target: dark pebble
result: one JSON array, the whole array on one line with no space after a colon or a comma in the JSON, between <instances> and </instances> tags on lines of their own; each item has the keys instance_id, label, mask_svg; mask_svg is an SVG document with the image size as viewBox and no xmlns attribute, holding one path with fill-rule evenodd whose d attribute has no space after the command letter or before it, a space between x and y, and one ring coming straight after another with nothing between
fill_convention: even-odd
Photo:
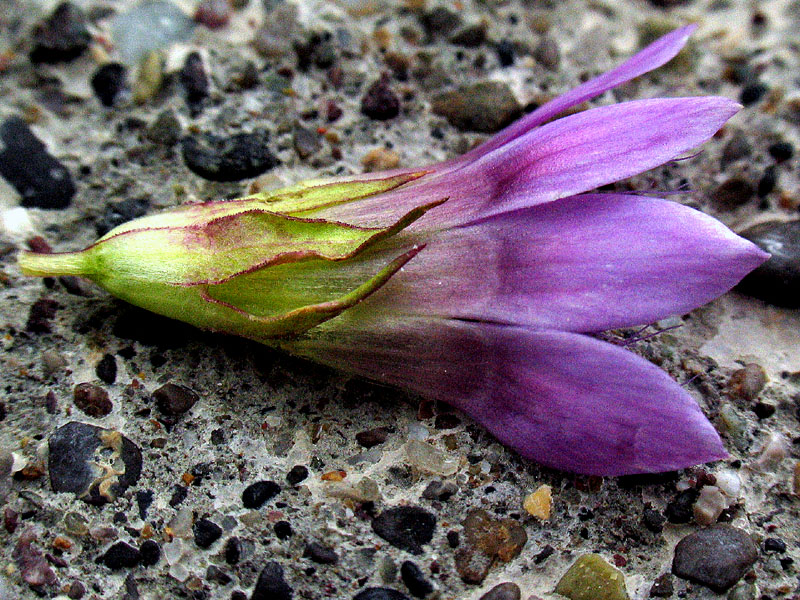
<instances>
[{"instance_id":1,"label":"dark pebble","mask_svg":"<svg viewBox=\"0 0 800 600\"><path fill-rule=\"evenodd\" d=\"M50 333L52 330L51 321L55 316L57 309L61 307L55 300L48 298L41 298L31 305L25 327L26 331L32 333Z\"/></svg>"},{"instance_id":2,"label":"dark pebble","mask_svg":"<svg viewBox=\"0 0 800 600\"><path fill-rule=\"evenodd\" d=\"M339 557L333 549L317 542L311 542L306 545L302 557L311 559L314 562L321 564L335 564L338 560Z\"/></svg>"},{"instance_id":3,"label":"dark pebble","mask_svg":"<svg viewBox=\"0 0 800 600\"><path fill-rule=\"evenodd\" d=\"M185 486L178 485L174 486L172 495L168 503L170 507L174 508L180 505L186 498L188 494L188 488Z\"/></svg>"},{"instance_id":4,"label":"dark pebble","mask_svg":"<svg viewBox=\"0 0 800 600\"><path fill-rule=\"evenodd\" d=\"M717 208L721 210L733 210L745 204L753 198L756 193L756 191L750 182L740 177L732 177L721 184L715 189L710 194L711 199Z\"/></svg>"},{"instance_id":5,"label":"dark pebble","mask_svg":"<svg viewBox=\"0 0 800 600\"><path fill-rule=\"evenodd\" d=\"M90 504L101 504L112 501L122 492L138 481L142 466L142 455L138 447L118 432L79 422L70 422L56 430L49 438L48 470L52 489L56 492L71 492ZM107 475L97 464L106 462L105 455L109 452L120 454L124 470L122 474L112 476L110 487ZM119 469L119 460L114 468Z\"/></svg>"},{"instance_id":6,"label":"dark pebble","mask_svg":"<svg viewBox=\"0 0 800 600\"><path fill-rule=\"evenodd\" d=\"M384 427L378 427L372 429L359 432L355 435L358 444L366 448L370 448L383 443L388 439L388 430Z\"/></svg>"},{"instance_id":7,"label":"dark pebble","mask_svg":"<svg viewBox=\"0 0 800 600\"><path fill-rule=\"evenodd\" d=\"M95 369L96 374L100 380L109 385L115 383L117 372L117 366L115 358L113 355L106 353L98 363Z\"/></svg>"},{"instance_id":8,"label":"dark pebble","mask_svg":"<svg viewBox=\"0 0 800 600\"><path fill-rule=\"evenodd\" d=\"M242 502L245 508L252 509L258 509L265 503L277 495L281 490L280 486L276 483L272 481L258 481L248 486L242 493Z\"/></svg>"},{"instance_id":9,"label":"dark pebble","mask_svg":"<svg viewBox=\"0 0 800 600\"><path fill-rule=\"evenodd\" d=\"M394 546L417 555L422 553L422 545L427 544L432 539L436 524L436 517L430 512L420 507L412 506L401 506L385 510L372 521L372 529L379 536Z\"/></svg>"},{"instance_id":10,"label":"dark pebble","mask_svg":"<svg viewBox=\"0 0 800 600\"><path fill-rule=\"evenodd\" d=\"M756 403L753 407L753 411L756 416L761 420L766 419L774 415L776 411L776 405L768 402L761 401Z\"/></svg>"},{"instance_id":11,"label":"dark pebble","mask_svg":"<svg viewBox=\"0 0 800 600\"><path fill-rule=\"evenodd\" d=\"M91 39L84 13L76 6L67 1L58 5L45 21L37 26L32 33L34 46L30 54L31 61L35 63L54 63L71 61L81 55L89 46Z\"/></svg>"},{"instance_id":12,"label":"dark pebble","mask_svg":"<svg viewBox=\"0 0 800 600\"><path fill-rule=\"evenodd\" d=\"M243 592L239 590L235 590L231 593L230 600L247 600L247 595Z\"/></svg>"},{"instance_id":13,"label":"dark pebble","mask_svg":"<svg viewBox=\"0 0 800 600\"><path fill-rule=\"evenodd\" d=\"M179 79L184 91L187 104L191 112L195 115L200 111L204 99L208 97L209 93L209 82L205 67L202 58L198 52L190 52L187 57L181 69Z\"/></svg>"},{"instance_id":14,"label":"dark pebble","mask_svg":"<svg viewBox=\"0 0 800 600\"><path fill-rule=\"evenodd\" d=\"M293 535L293 532L290 523L286 521L279 521L274 524L273 529L275 534L278 539L283 540L287 539Z\"/></svg>"},{"instance_id":15,"label":"dark pebble","mask_svg":"<svg viewBox=\"0 0 800 600\"><path fill-rule=\"evenodd\" d=\"M199 176L212 181L224 182L237 181L258 176L281 163L268 149L269 133L262 129L251 133L239 133L228 137L206 134L185 138L182 143L183 158L188 168Z\"/></svg>"},{"instance_id":16,"label":"dark pebble","mask_svg":"<svg viewBox=\"0 0 800 600\"><path fill-rule=\"evenodd\" d=\"M232 581L232 577L216 565L209 565L206 571L206 580L213 581L223 586L224 586Z\"/></svg>"},{"instance_id":17,"label":"dark pebble","mask_svg":"<svg viewBox=\"0 0 800 600\"><path fill-rule=\"evenodd\" d=\"M132 568L138 565L142 559L140 550L122 541L115 543L106 551L101 560L104 565L113 570L125 568Z\"/></svg>"},{"instance_id":18,"label":"dark pebble","mask_svg":"<svg viewBox=\"0 0 800 600\"><path fill-rule=\"evenodd\" d=\"M304 127L296 127L293 136L293 145L297 154L301 159L305 159L311 156L320 150L322 146L319 134Z\"/></svg>"},{"instance_id":19,"label":"dark pebble","mask_svg":"<svg viewBox=\"0 0 800 600\"><path fill-rule=\"evenodd\" d=\"M752 153L752 146L747 138L747 136L740 132L738 132L730 138L723 148L721 158L721 163L723 170L731 163L744 158L749 157Z\"/></svg>"},{"instance_id":20,"label":"dark pebble","mask_svg":"<svg viewBox=\"0 0 800 600\"><path fill-rule=\"evenodd\" d=\"M767 91L767 87L763 84L757 82L746 85L742 90L740 94L739 101L745 106L749 106L759 101L764 96Z\"/></svg>"},{"instance_id":21,"label":"dark pebble","mask_svg":"<svg viewBox=\"0 0 800 600\"><path fill-rule=\"evenodd\" d=\"M554 554L555 550L552 545L546 544L534 557L534 563L539 564L543 563L548 558Z\"/></svg>"},{"instance_id":22,"label":"dark pebble","mask_svg":"<svg viewBox=\"0 0 800 600\"><path fill-rule=\"evenodd\" d=\"M389 85L389 75L383 74L378 81L374 82L367 90L361 101L361 112L370 118L376 120L387 120L395 117L399 114L400 108L400 101L396 94L392 91Z\"/></svg>"},{"instance_id":23,"label":"dark pebble","mask_svg":"<svg viewBox=\"0 0 800 600\"><path fill-rule=\"evenodd\" d=\"M193 531L195 544L202 548L208 548L222 536L222 528L211 520L203 518L195 522L193 526Z\"/></svg>"},{"instance_id":24,"label":"dark pebble","mask_svg":"<svg viewBox=\"0 0 800 600\"><path fill-rule=\"evenodd\" d=\"M697 531L683 538L676 547L671 571L677 576L707 587L718 593L723 593L735 584L748 572L758 556L758 549L749 535L743 530L727 525L716 525Z\"/></svg>"},{"instance_id":25,"label":"dark pebble","mask_svg":"<svg viewBox=\"0 0 800 600\"><path fill-rule=\"evenodd\" d=\"M447 36L461 26L462 20L458 13L452 11L442 6L438 6L420 16L420 21L428 37L432 38L438 35Z\"/></svg>"},{"instance_id":26,"label":"dark pebble","mask_svg":"<svg viewBox=\"0 0 800 600\"><path fill-rule=\"evenodd\" d=\"M225 544L223 556L227 564L234 565L238 563L241 559L242 547L241 540L235 536L228 539Z\"/></svg>"},{"instance_id":27,"label":"dark pebble","mask_svg":"<svg viewBox=\"0 0 800 600\"><path fill-rule=\"evenodd\" d=\"M494 47L501 67L513 66L515 58L515 53L513 44L507 40L502 40Z\"/></svg>"},{"instance_id":28,"label":"dark pebble","mask_svg":"<svg viewBox=\"0 0 800 600\"><path fill-rule=\"evenodd\" d=\"M497 585L481 596L479 600L520 600L521 596L521 591L518 585L512 582L505 582Z\"/></svg>"},{"instance_id":29,"label":"dark pebble","mask_svg":"<svg viewBox=\"0 0 800 600\"><path fill-rule=\"evenodd\" d=\"M552 37L544 36L540 41L534 50L533 55L537 62L550 71L557 71L560 64L560 50L558 45Z\"/></svg>"},{"instance_id":30,"label":"dark pebble","mask_svg":"<svg viewBox=\"0 0 800 600\"><path fill-rule=\"evenodd\" d=\"M174 111L170 109L166 109L159 114L151 125L147 128L146 135L149 140L165 147L172 147L180 140L182 129L180 121Z\"/></svg>"},{"instance_id":31,"label":"dark pebble","mask_svg":"<svg viewBox=\"0 0 800 600\"><path fill-rule=\"evenodd\" d=\"M99 418L107 415L113 410L113 405L107 392L102 388L96 385L89 383L81 383L74 387L73 396L73 400L76 407L89 416Z\"/></svg>"},{"instance_id":32,"label":"dark pebble","mask_svg":"<svg viewBox=\"0 0 800 600\"><path fill-rule=\"evenodd\" d=\"M455 428L459 426L461 422L460 418L456 414L447 413L441 414L436 416L434 423L434 427L437 429L451 429Z\"/></svg>"},{"instance_id":33,"label":"dark pebble","mask_svg":"<svg viewBox=\"0 0 800 600\"><path fill-rule=\"evenodd\" d=\"M277 562L269 561L262 570L259 576L255 587L251 596L251 600L291 600L294 594L292 589L285 581L282 567Z\"/></svg>"},{"instance_id":34,"label":"dark pebble","mask_svg":"<svg viewBox=\"0 0 800 600\"><path fill-rule=\"evenodd\" d=\"M727 392L732 397L752 401L758 397L768 381L767 375L763 367L756 363L746 363L743 369L738 369L732 373L727 383Z\"/></svg>"},{"instance_id":35,"label":"dark pebble","mask_svg":"<svg viewBox=\"0 0 800 600\"><path fill-rule=\"evenodd\" d=\"M446 482L435 480L428 484L422 494L422 497L431 500L437 500L446 501L450 499L454 494L458 492L458 486L453 482L448 481Z\"/></svg>"},{"instance_id":36,"label":"dark pebble","mask_svg":"<svg viewBox=\"0 0 800 600\"><path fill-rule=\"evenodd\" d=\"M757 185L757 195L759 198L763 198L773 191L777 182L777 172L775 166L770 166L765 169L763 174Z\"/></svg>"},{"instance_id":37,"label":"dark pebble","mask_svg":"<svg viewBox=\"0 0 800 600\"><path fill-rule=\"evenodd\" d=\"M650 590L649 595L650 597L663 598L667 598L672 596L674 592L673 577L670 573L664 573L655 580Z\"/></svg>"},{"instance_id":38,"label":"dark pebble","mask_svg":"<svg viewBox=\"0 0 800 600\"><path fill-rule=\"evenodd\" d=\"M153 490L148 489L146 490L141 490L137 491L135 496L138 507L139 516L142 520L146 520L147 516L147 512L154 500L154 494Z\"/></svg>"},{"instance_id":39,"label":"dark pebble","mask_svg":"<svg viewBox=\"0 0 800 600\"><path fill-rule=\"evenodd\" d=\"M217 29L226 26L230 20L232 10L232 4L231 0L202 0L197 7L194 17L195 21L211 29Z\"/></svg>"},{"instance_id":40,"label":"dark pebble","mask_svg":"<svg viewBox=\"0 0 800 600\"><path fill-rule=\"evenodd\" d=\"M7 416L7 410L6 406L4 402L0 401L0 422L4 421ZM50 393L49 391L48 394Z\"/></svg>"},{"instance_id":41,"label":"dark pebble","mask_svg":"<svg viewBox=\"0 0 800 600\"><path fill-rule=\"evenodd\" d=\"M472 131L490 133L498 131L521 115L522 108L506 83L492 81L486 81L460 87L456 90L438 95L432 100L432 109L435 114L445 117L451 125L463 131Z\"/></svg>"},{"instance_id":42,"label":"dark pebble","mask_svg":"<svg viewBox=\"0 0 800 600\"><path fill-rule=\"evenodd\" d=\"M410 600L407 596L397 591L390 588L380 587L369 587L371 588L366 588L354 596L352 600Z\"/></svg>"},{"instance_id":43,"label":"dark pebble","mask_svg":"<svg viewBox=\"0 0 800 600\"><path fill-rule=\"evenodd\" d=\"M158 563L161 555L160 546L153 540L146 540L141 545L139 549L141 560L141 564L145 566L152 566Z\"/></svg>"},{"instance_id":44,"label":"dark pebble","mask_svg":"<svg viewBox=\"0 0 800 600\"><path fill-rule=\"evenodd\" d=\"M145 215L150 210L150 200L146 197L134 197L117 202L107 204L101 217L95 224L95 229L98 236L103 236L114 228L128 221Z\"/></svg>"},{"instance_id":45,"label":"dark pebble","mask_svg":"<svg viewBox=\"0 0 800 600\"><path fill-rule=\"evenodd\" d=\"M36 536L31 530L26 530L21 534L14 547L12 555L23 581L34 589L39 589L43 586L51 586L58 582L54 571L49 566L46 558L33 542L37 541Z\"/></svg>"},{"instance_id":46,"label":"dark pebble","mask_svg":"<svg viewBox=\"0 0 800 600\"><path fill-rule=\"evenodd\" d=\"M667 518L660 512L651 508L644 508L642 521L646 529L654 533L661 533Z\"/></svg>"},{"instance_id":47,"label":"dark pebble","mask_svg":"<svg viewBox=\"0 0 800 600\"><path fill-rule=\"evenodd\" d=\"M190 410L198 400L199 396L193 391L186 387L171 383L167 383L154 391L152 396L155 401L158 408L163 414L170 416L178 416Z\"/></svg>"},{"instance_id":48,"label":"dark pebble","mask_svg":"<svg viewBox=\"0 0 800 600\"><path fill-rule=\"evenodd\" d=\"M77 581L71 581L66 587L66 596L72 600L79 600L85 596L86 590L85 586L81 582Z\"/></svg>"},{"instance_id":49,"label":"dark pebble","mask_svg":"<svg viewBox=\"0 0 800 600\"><path fill-rule=\"evenodd\" d=\"M112 62L101 66L96 70L91 79L91 86L96 96L102 105L108 107L113 106L116 99L120 93L125 87L127 74L126 68L121 64Z\"/></svg>"},{"instance_id":50,"label":"dark pebble","mask_svg":"<svg viewBox=\"0 0 800 600\"><path fill-rule=\"evenodd\" d=\"M788 142L778 142L768 146L768 152L776 162L783 162L792 158L794 153L794 148L792 144Z\"/></svg>"},{"instance_id":51,"label":"dark pebble","mask_svg":"<svg viewBox=\"0 0 800 600\"><path fill-rule=\"evenodd\" d=\"M479 47L486 41L487 27L484 23L481 23L468 26L456 32L449 37L449 42L456 45L472 48Z\"/></svg>"},{"instance_id":52,"label":"dark pebble","mask_svg":"<svg viewBox=\"0 0 800 600\"><path fill-rule=\"evenodd\" d=\"M766 538L764 542L764 550L767 552L783 553L786 552L787 547L786 543L782 540L777 538Z\"/></svg>"},{"instance_id":53,"label":"dark pebble","mask_svg":"<svg viewBox=\"0 0 800 600\"><path fill-rule=\"evenodd\" d=\"M0 173L22 196L21 206L32 208L53 209L63 209L69 205L76 191L71 175L61 162L49 154L45 146L35 135L24 121L17 117L10 117L0 125L0 138L2 150L0 154Z\"/></svg>"},{"instance_id":54,"label":"dark pebble","mask_svg":"<svg viewBox=\"0 0 800 600\"><path fill-rule=\"evenodd\" d=\"M769 221L751 227L740 234L771 254L771 258L744 278L737 288L741 292L775 305L790 308L800 308L800 221L781 222Z\"/></svg>"},{"instance_id":55,"label":"dark pebble","mask_svg":"<svg viewBox=\"0 0 800 600\"><path fill-rule=\"evenodd\" d=\"M699 496L699 491L693 488L689 488L680 492L670 501L665 509L664 514L666 518L670 523L677 524L689 523L693 518L693 505Z\"/></svg>"},{"instance_id":56,"label":"dark pebble","mask_svg":"<svg viewBox=\"0 0 800 600\"><path fill-rule=\"evenodd\" d=\"M325 111L326 119L329 123L337 121L343 115L343 111L334 100L327 100Z\"/></svg>"},{"instance_id":57,"label":"dark pebble","mask_svg":"<svg viewBox=\"0 0 800 600\"><path fill-rule=\"evenodd\" d=\"M309 473L307 467L300 465L295 465L287 474L286 478L288 483L293 486L298 484L303 481L307 478Z\"/></svg>"},{"instance_id":58,"label":"dark pebble","mask_svg":"<svg viewBox=\"0 0 800 600\"><path fill-rule=\"evenodd\" d=\"M404 561L401 566L400 572L402 580L412 595L418 598L424 598L433 592L434 588L432 584L427 580L419 567L414 563L410 561Z\"/></svg>"},{"instance_id":59,"label":"dark pebble","mask_svg":"<svg viewBox=\"0 0 800 600\"><path fill-rule=\"evenodd\" d=\"M460 536L458 532L459 531L451 530L447 532L446 537L449 546L454 549L458 547L460 543Z\"/></svg>"}]
</instances>

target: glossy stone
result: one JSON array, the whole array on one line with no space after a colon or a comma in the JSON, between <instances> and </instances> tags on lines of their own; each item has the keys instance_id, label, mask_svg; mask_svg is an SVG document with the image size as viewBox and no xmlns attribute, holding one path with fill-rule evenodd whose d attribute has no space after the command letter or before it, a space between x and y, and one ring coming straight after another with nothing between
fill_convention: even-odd
<instances>
[{"instance_id":1,"label":"glossy stone","mask_svg":"<svg viewBox=\"0 0 800 600\"><path fill-rule=\"evenodd\" d=\"M786 222L770 221L759 224L744 231L740 234L771 254L771 258L745 277L737 287L738 291L760 299L772 304L789 308L800 308L800 220Z\"/></svg>"},{"instance_id":2,"label":"glossy stone","mask_svg":"<svg viewBox=\"0 0 800 600\"><path fill-rule=\"evenodd\" d=\"M705 586L718 593L725 592L742 578L751 567L758 557L758 548L748 533L741 529L726 525L717 525L695 532L683 538L676 547L671 571L677 576Z\"/></svg>"}]
</instances>

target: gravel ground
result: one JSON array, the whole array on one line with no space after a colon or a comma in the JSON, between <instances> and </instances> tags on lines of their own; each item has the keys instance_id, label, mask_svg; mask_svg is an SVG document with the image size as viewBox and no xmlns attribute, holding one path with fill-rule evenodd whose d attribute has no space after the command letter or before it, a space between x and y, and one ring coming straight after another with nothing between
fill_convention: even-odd
<instances>
[{"instance_id":1,"label":"gravel ground","mask_svg":"<svg viewBox=\"0 0 800 600\"><path fill-rule=\"evenodd\" d=\"M187 201L228 198L313 177L425 164L459 155L512 118L618 63L660 34L692 21L700 25L687 50L668 66L602 96L591 105L645 97L715 94L737 99L746 106L699 154L615 185L616 189L660 192L710 213L738 232L761 222L793 222L800 204L797 159L792 155L800 142L800 3L780 0L525 1L285 2L274 1L154 3L148 8L162 20L122 19L134 2L89 0L57 8L55 3L7 0L0 7L0 150L2 386L0 410L1 597L262 599L317 598L401 599L624 598L800 598L800 435L800 320L796 290L773 272L765 284L771 304L734 292L690 314L666 320L641 332L614 332L687 387L722 433L731 459L678 473L620 478L582 477L553 471L519 458L466 417L437 404L282 355L250 342L205 333L131 308L87 283L70 278L35 280L22 277L15 262L18 248L77 250L122 221ZM788 277L800 278L800 253L794 248L787 259ZM158 54L141 47L166 35L176 40ZM797 248L800 235L771 225ZM207 149L234 149L228 162Z\"/></svg>"}]
</instances>

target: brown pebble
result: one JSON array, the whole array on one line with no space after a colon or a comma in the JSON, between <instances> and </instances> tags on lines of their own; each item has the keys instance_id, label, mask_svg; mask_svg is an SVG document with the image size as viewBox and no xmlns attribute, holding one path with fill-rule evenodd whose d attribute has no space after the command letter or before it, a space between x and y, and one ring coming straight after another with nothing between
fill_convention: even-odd
<instances>
[{"instance_id":1,"label":"brown pebble","mask_svg":"<svg viewBox=\"0 0 800 600\"><path fill-rule=\"evenodd\" d=\"M750 401L755 400L763 389L768 381L766 373L761 365L754 363L747 363L744 368L737 370L731 375L727 386L729 395L734 398L738 398Z\"/></svg>"},{"instance_id":2,"label":"brown pebble","mask_svg":"<svg viewBox=\"0 0 800 600\"><path fill-rule=\"evenodd\" d=\"M171 383L167 383L153 392L152 396L155 401L158 408L163 414L170 416L176 416L184 413L191 409L194 404L199 400L199 396L193 391L187 387Z\"/></svg>"},{"instance_id":3,"label":"brown pebble","mask_svg":"<svg viewBox=\"0 0 800 600\"><path fill-rule=\"evenodd\" d=\"M711 192L711 198L717 208L723 210L733 210L745 204L752 199L755 195L756 190L750 182L743 178L739 177L732 177L718 186L716 189Z\"/></svg>"},{"instance_id":4,"label":"brown pebble","mask_svg":"<svg viewBox=\"0 0 800 600\"><path fill-rule=\"evenodd\" d=\"M524 528L516 521L509 519L495 519L482 509L469 511L464 521L465 544L456 552L456 569L466 583L480 583L487 575L495 561L509 562L519 555L527 541L527 535Z\"/></svg>"},{"instance_id":5,"label":"brown pebble","mask_svg":"<svg viewBox=\"0 0 800 600\"><path fill-rule=\"evenodd\" d=\"M521 600L521 591L518 585L512 582L505 582L497 585L481 596L479 600Z\"/></svg>"},{"instance_id":6,"label":"brown pebble","mask_svg":"<svg viewBox=\"0 0 800 600\"><path fill-rule=\"evenodd\" d=\"M48 298L40 298L31 306L25 328L26 331L32 333L51 333L52 330L50 321L54 318L57 310L61 306L55 300Z\"/></svg>"},{"instance_id":7,"label":"brown pebble","mask_svg":"<svg viewBox=\"0 0 800 600\"><path fill-rule=\"evenodd\" d=\"M398 97L392 90L389 85L389 76L384 73L379 80L373 83L367 90L361 101L361 112L373 120L387 120L395 117L399 114L400 108L400 101Z\"/></svg>"},{"instance_id":8,"label":"brown pebble","mask_svg":"<svg viewBox=\"0 0 800 600\"><path fill-rule=\"evenodd\" d=\"M356 435L356 440L362 447L371 448L385 442L388 436L388 430L384 427L379 427L359 432Z\"/></svg>"},{"instance_id":9,"label":"brown pebble","mask_svg":"<svg viewBox=\"0 0 800 600\"><path fill-rule=\"evenodd\" d=\"M108 415L113 410L113 405L107 392L102 388L96 385L89 383L80 383L74 389L73 396L73 400L76 407L89 416L97 418Z\"/></svg>"},{"instance_id":10,"label":"brown pebble","mask_svg":"<svg viewBox=\"0 0 800 600\"><path fill-rule=\"evenodd\" d=\"M371 150L363 157L361 162L367 172L372 172L391 169L397 167L400 162L400 156L397 152L383 148L376 148Z\"/></svg>"}]
</instances>

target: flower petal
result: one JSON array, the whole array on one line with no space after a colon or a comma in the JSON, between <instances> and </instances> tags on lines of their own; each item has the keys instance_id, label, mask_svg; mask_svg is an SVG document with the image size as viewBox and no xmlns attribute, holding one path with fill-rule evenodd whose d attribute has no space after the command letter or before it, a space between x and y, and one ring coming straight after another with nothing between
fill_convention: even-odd
<instances>
[{"instance_id":1,"label":"flower petal","mask_svg":"<svg viewBox=\"0 0 800 600\"><path fill-rule=\"evenodd\" d=\"M721 295L768 258L767 254L708 215L671 201L631 195L613 194L586 194L490 217L470 225L438 233L428 241L428 247L386 286L386 295L374 300L393 303L394 310L580 332L588 332L649 323L667 316L685 313ZM409 243L398 237L397 244Z\"/></svg>"},{"instance_id":2,"label":"flower petal","mask_svg":"<svg viewBox=\"0 0 800 600\"><path fill-rule=\"evenodd\" d=\"M659 67L674 58L683 47L697 25L689 25L675 30L657 40L616 68L590 80L548 102L517 121L500 132L484 143L462 156L462 160L476 159L496 149L541 124L555 117L562 112Z\"/></svg>"},{"instance_id":3,"label":"flower petal","mask_svg":"<svg viewBox=\"0 0 800 600\"><path fill-rule=\"evenodd\" d=\"M329 321L330 337L313 337L288 344L286 348L339 368L411 390L458 407L523 456L550 467L573 472L611 476L673 470L726 457L718 435L689 394L656 366L621 348L578 334L435 319L395 320L389 323L378 314L374 329L345 312L344 321Z\"/></svg>"}]
</instances>

